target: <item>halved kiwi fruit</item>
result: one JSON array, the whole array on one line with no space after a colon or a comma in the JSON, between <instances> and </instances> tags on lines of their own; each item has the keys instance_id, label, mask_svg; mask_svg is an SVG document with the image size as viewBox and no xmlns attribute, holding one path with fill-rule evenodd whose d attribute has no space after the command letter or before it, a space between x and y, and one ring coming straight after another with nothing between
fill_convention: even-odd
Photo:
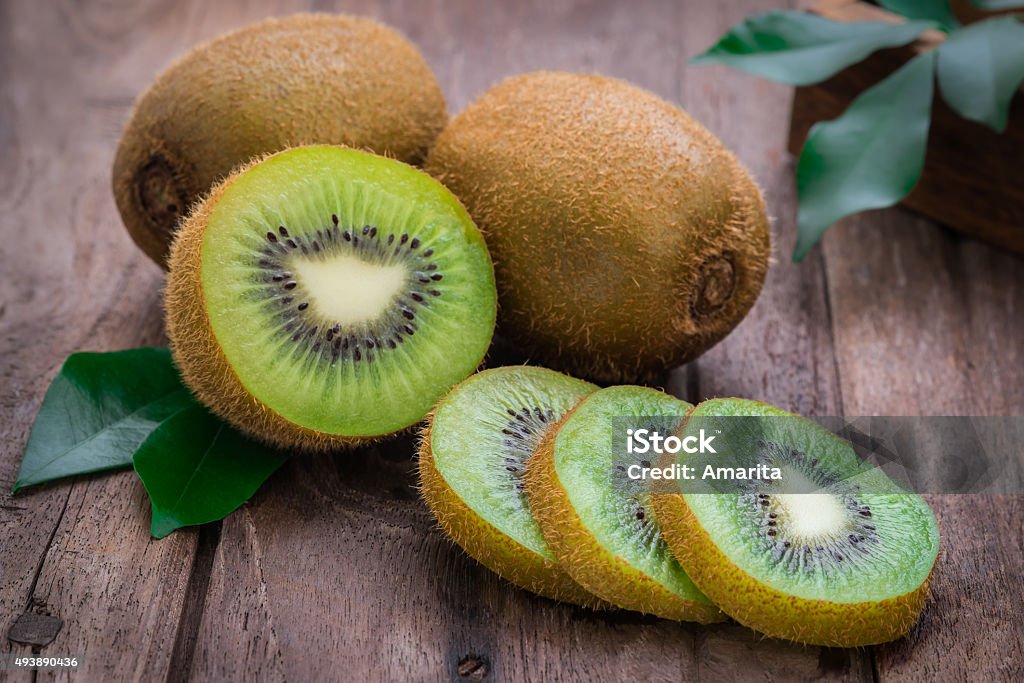
<instances>
[{"instance_id":1,"label":"halved kiwi fruit","mask_svg":"<svg viewBox=\"0 0 1024 683\"><path fill-rule=\"evenodd\" d=\"M167 327L175 359L188 385L215 412L245 432L275 445L317 450L378 437L417 423L452 386L475 370L488 348L494 327L496 300L492 265L482 237L456 198L428 175L401 162L355 150L331 146L309 146L278 153L231 175L187 218L173 244L166 294Z\"/></svg>"},{"instance_id":2,"label":"halved kiwi fruit","mask_svg":"<svg viewBox=\"0 0 1024 683\"><path fill-rule=\"evenodd\" d=\"M603 606L601 602L574 582L555 560L530 512L523 489L523 476L528 462L538 443L578 401L598 387L547 369L523 366L488 369L465 380L439 403L422 438L419 457L421 492L444 531L474 558L510 582L546 597L591 607Z\"/></svg>"},{"instance_id":3,"label":"halved kiwi fruit","mask_svg":"<svg viewBox=\"0 0 1024 683\"><path fill-rule=\"evenodd\" d=\"M425 167L461 199L486 236L496 264L500 301L499 332L551 367L603 382L647 380L704 352L734 328L756 301L765 276L770 248L769 228L761 192L741 164L707 129L676 106L623 81L594 75L539 72L513 77L492 88L451 121L432 148Z\"/></svg>"},{"instance_id":4,"label":"halved kiwi fruit","mask_svg":"<svg viewBox=\"0 0 1024 683\"><path fill-rule=\"evenodd\" d=\"M527 466L526 489L530 507L551 550L571 577L590 592L617 606L666 618L707 623L724 620L724 616L688 577L667 547L649 501L649 493L645 482L630 479L623 464L625 455L616 434L625 434L625 423L641 429L651 423L666 435L673 430L692 406L661 392L643 387L620 386L601 390L586 397L542 441Z\"/></svg>"},{"instance_id":5,"label":"halved kiwi fruit","mask_svg":"<svg viewBox=\"0 0 1024 683\"><path fill-rule=\"evenodd\" d=\"M296 145L326 143L363 148L410 163L419 163L448 118L439 83L417 48L395 30L366 18L323 14L301 14L257 22L196 47L172 65L138 98L117 151L113 169L113 187L118 209L131 236L148 256L163 267L174 230L189 208L235 168L255 158Z\"/></svg>"},{"instance_id":6,"label":"halved kiwi fruit","mask_svg":"<svg viewBox=\"0 0 1024 683\"><path fill-rule=\"evenodd\" d=\"M759 402L740 399L715 399L702 403L686 418L681 437L717 432L716 453L682 455L681 460L701 476L706 467L777 467L782 479L754 478L723 484L721 479L698 479L670 493L655 492L653 505L670 548L696 584L734 620L768 635L814 645L849 647L885 642L902 636L915 624L923 608L939 548L939 536L934 515L922 498L899 487L880 470L861 460L850 444L814 422Z\"/></svg>"}]
</instances>

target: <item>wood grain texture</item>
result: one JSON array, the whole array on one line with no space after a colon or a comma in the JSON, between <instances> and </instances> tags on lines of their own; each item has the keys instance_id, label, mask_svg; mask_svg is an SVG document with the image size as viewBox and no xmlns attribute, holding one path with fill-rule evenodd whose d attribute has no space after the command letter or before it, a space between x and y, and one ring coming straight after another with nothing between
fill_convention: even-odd
<instances>
[{"instance_id":1,"label":"wood grain texture","mask_svg":"<svg viewBox=\"0 0 1024 683\"><path fill-rule=\"evenodd\" d=\"M47 385L67 353L163 343L159 270L134 248L120 224L108 186L111 159L131 102L155 74L190 45L264 16L308 9L348 11L377 17L398 27L423 48L455 112L504 76L540 68L598 71L630 80L686 107L737 153L763 187L774 220L775 260L762 298L734 334L702 358L667 377L668 389L689 400L728 395L754 396L805 414L1021 414L1023 407L1024 272L1019 261L895 209L847 219L798 267L787 260L796 234L792 160L786 151L791 90L718 67L685 68L686 57L705 48L742 16L783 4L769 0L704 3L536 0L482 4L471 0L207 3L162 1L140 3L0 3L0 471L0 624L5 630L25 611L56 615L66 624L44 654L85 654L81 680L395 680L580 681L1020 679L1024 648L1016 608L1024 601L1021 496L933 498L942 525L944 556L927 616L908 640L862 651L809 648L763 638L733 624L702 628L625 613L600 614L543 600L504 583L444 539L415 491L413 436L335 457L294 459L244 508L219 524L150 541L145 493L131 473L79 479L9 496L28 430ZM3 639L0 651L32 651Z\"/></svg>"},{"instance_id":2,"label":"wood grain texture","mask_svg":"<svg viewBox=\"0 0 1024 683\"><path fill-rule=\"evenodd\" d=\"M848 218L826 236L822 244L827 266L844 406L847 415L992 415L1021 413L1020 344L1009 341L1024 338L1024 317L1018 313L1024 290L1024 277L1018 259L945 234L926 221L895 209ZM878 679L1019 680L1024 673L1024 631L1011 612L1024 598L1020 570L1024 565L1022 496L934 495L928 498L935 510L942 534L941 559L936 572L931 602L917 628L903 641L874 648ZM1006 346L992 340L992 334L1008 334ZM1001 285L993 288L993 276Z\"/></svg>"},{"instance_id":3,"label":"wood grain texture","mask_svg":"<svg viewBox=\"0 0 1024 683\"><path fill-rule=\"evenodd\" d=\"M164 342L159 303L160 273L141 259L123 231L111 199L107 177L121 122L137 83L124 87L118 76L126 68L145 69L146 49L162 51L160 42L130 44L117 38L129 30L133 12L106 14L101 7L70 8L55 4L3 3L0 93L0 206L3 236L0 252L0 374L3 383L0 455L0 524L5 532L0 560L0 620L5 630L24 611L56 615L65 624L46 652L82 655L80 674L94 680L118 678L161 678L167 670L185 587L191 572L196 532L191 531L167 544L153 545L148 538L148 500L133 474L122 473L37 489L13 498L9 496L29 427L47 385L66 355L76 350L104 350ZM0 644L3 651L32 652L5 639Z\"/></svg>"}]
</instances>

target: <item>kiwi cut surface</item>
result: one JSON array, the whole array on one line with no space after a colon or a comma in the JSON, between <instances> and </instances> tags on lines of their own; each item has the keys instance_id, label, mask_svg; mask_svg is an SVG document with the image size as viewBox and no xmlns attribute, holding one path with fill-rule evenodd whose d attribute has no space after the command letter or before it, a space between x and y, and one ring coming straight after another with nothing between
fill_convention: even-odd
<instances>
[{"instance_id":1,"label":"kiwi cut surface","mask_svg":"<svg viewBox=\"0 0 1024 683\"><path fill-rule=\"evenodd\" d=\"M222 182L183 224L173 245L165 301L168 331L175 359L186 381L207 406L240 429L274 445L316 450L378 437L415 424L455 384L475 370L487 350L494 327L496 299L491 261L481 236L456 198L426 174L398 161L343 147L311 146L280 152L241 170Z\"/></svg>"},{"instance_id":2,"label":"kiwi cut surface","mask_svg":"<svg viewBox=\"0 0 1024 683\"><path fill-rule=\"evenodd\" d=\"M692 406L659 391L641 387L622 386L603 389L586 397L544 438L527 466L526 491L531 509L550 548L572 578L589 591L614 605L670 619L709 623L724 620L724 616L694 584L670 552L649 503L649 495L645 483L628 479L614 434L623 419L642 427L653 421L675 427Z\"/></svg>"},{"instance_id":3,"label":"kiwi cut surface","mask_svg":"<svg viewBox=\"0 0 1024 683\"><path fill-rule=\"evenodd\" d=\"M419 467L422 494L445 533L478 561L510 582L546 597L591 607L606 606L573 581L555 560L530 512L523 488L523 477L528 461L542 437L581 399L598 387L547 369L523 366L488 369L461 382L438 405L421 440Z\"/></svg>"},{"instance_id":4,"label":"kiwi cut surface","mask_svg":"<svg viewBox=\"0 0 1024 683\"><path fill-rule=\"evenodd\" d=\"M256 158L293 146L318 143L340 144L365 149L411 163L420 163L448 117L439 83L415 46L393 29L368 19L343 15L299 14L255 23L198 46L169 67L137 100L117 151L113 169L113 187L118 209L131 236L148 256L163 266L174 230L189 208L234 169Z\"/></svg>"},{"instance_id":5,"label":"kiwi cut surface","mask_svg":"<svg viewBox=\"0 0 1024 683\"><path fill-rule=\"evenodd\" d=\"M700 472L708 465L762 465L779 468L782 480L761 478L738 482L728 491L687 487L676 493L656 493L652 499L670 548L699 587L735 620L764 634L814 645L852 647L890 641L907 633L921 614L939 549L939 534L933 513L921 497L903 490L880 470L861 460L850 444L816 423L759 402L741 399L714 399L701 404L690 414L681 430L684 436L697 434L700 429L721 431L716 455L682 455L683 460Z\"/></svg>"},{"instance_id":6,"label":"kiwi cut surface","mask_svg":"<svg viewBox=\"0 0 1024 683\"><path fill-rule=\"evenodd\" d=\"M707 129L676 106L620 80L593 75L539 72L513 77L490 89L450 122L433 147L425 166L461 199L486 236L496 264L500 301L499 332L550 366L605 383L650 379L665 370L695 358L732 330L754 304L766 275L771 237L760 191L741 164Z\"/></svg>"}]
</instances>

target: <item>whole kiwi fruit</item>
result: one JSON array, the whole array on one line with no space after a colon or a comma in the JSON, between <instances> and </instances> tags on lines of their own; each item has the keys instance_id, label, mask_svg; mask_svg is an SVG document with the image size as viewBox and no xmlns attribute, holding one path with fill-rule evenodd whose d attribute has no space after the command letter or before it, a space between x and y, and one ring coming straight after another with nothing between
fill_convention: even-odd
<instances>
[{"instance_id":1,"label":"whole kiwi fruit","mask_svg":"<svg viewBox=\"0 0 1024 683\"><path fill-rule=\"evenodd\" d=\"M113 167L113 189L119 211L131 237L147 255L163 267L173 232L186 211L234 168L266 154L302 144L327 143L362 148L409 163L421 163L428 148L447 120L446 106L436 78L415 46L393 29L368 19L344 15L300 14L257 22L199 46L174 63L138 98L120 142Z\"/></svg>"},{"instance_id":2,"label":"whole kiwi fruit","mask_svg":"<svg viewBox=\"0 0 1024 683\"><path fill-rule=\"evenodd\" d=\"M430 153L425 168L458 195L484 233L495 264L499 293L499 333L550 366L601 382L651 380L661 372L695 358L730 332L753 306L763 284L770 250L769 228L760 191L741 164L708 130L676 106L624 81L600 76L538 71L511 78L490 89L448 124Z\"/></svg>"}]
</instances>

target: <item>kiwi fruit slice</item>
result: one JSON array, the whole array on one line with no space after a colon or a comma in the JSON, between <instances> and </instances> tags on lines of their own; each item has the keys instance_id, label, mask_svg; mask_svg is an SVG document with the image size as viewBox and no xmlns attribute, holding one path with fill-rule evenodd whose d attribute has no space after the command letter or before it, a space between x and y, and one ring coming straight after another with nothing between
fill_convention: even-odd
<instances>
[{"instance_id":1,"label":"kiwi fruit slice","mask_svg":"<svg viewBox=\"0 0 1024 683\"><path fill-rule=\"evenodd\" d=\"M534 456L528 462L525 480L529 505L552 552L573 579L593 594L614 605L670 619L709 623L724 620L724 616L694 584L669 551L649 502L649 492L643 482L628 478L624 464L624 446L613 433L625 433L623 421L637 422L637 428L653 423L664 434L670 434L692 406L654 389L630 386L618 386L600 390L583 399L542 440Z\"/></svg>"},{"instance_id":2,"label":"kiwi fruit slice","mask_svg":"<svg viewBox=\"0 0 1024 683\"><path fill-rule=\"evenodd\" d=\"M302 14L257 22L198 46L170 66L137 100L118 148L113 168L113 190L122 219L135 242L151 258L163 267L174 229L189 208L238 165L287 147L321 142L368 149L410 163L420 163L448 117L439 83L416 47L395 30L365 18L322 14Z\"/></svg>"},{"instance_id":3,"label":"kiwi fruit slice","mask_svg":"<svg viewBox=\"0 0 1024 683\"><path fill-rule=\"evenodd\" d=\"M556 561L530 512L524 493L523 478L526 466L538 443L577 402L598 387L547 369L525 366L488 369L465 380L439 403L422 438L419 456L421 493L446 534L475 559L510 582L546 597L590 607L600 607L604 604L575 583Z\"/></svg>"},{"instance_id":4,"label":"kiwi fruit slice","mask_svg":"<svg viewBox=\"0 0 1024 683\"><path fill-rule=\"evenodd\" d=\"M761 192L740 163L709 131L682 110L644 90L612 78L556 72L539 72L513 77L492 88L451 121L433 146L425 166L462 200L484 234L495 261L500 300L499 333L548 366L605 383L651 380L664 370L694 359L733 329L751 308L761 289L768 263L770 236Z\"/></svg>"},{"instance_id":5,"label":"kiwi fruit slice","mask_svg":"<svg viewBox=\"0 0 1024 683\"><path fill-rule=\"evenodd\" d=\"M757 401L738 399L714 399L698 405L680 430L686 435L719 432L716 454L681 454L681 460L701 474L707 466L776 467L783 478L774 481L766 476L724 484L705 479L653 495L653 504L668 544L694 582L734 620L768 635L813 645L851 647L891 641L907 633L922 612L939 548L939 534L933 513L920 496L905 491L878 469L861 460L849 443L816 423Z\"/></svg>"},{"instance_id":6,"label":"kiwi fruit slice","mask_svg":"<svg viewBox=\"0 0 1024 683\"><path fill-rule=\"evenodd\" d=\"M360 151L334 146L307 146L278 153L230 175L188 216L173 243L165 300L167 328L174 356L186 382L207 406L240 429L271 444L317 451L388 434L419 422L443 394L477 368L489 345L495 321L496 294L491 263L483 238L457 199L428 175L404 163Z\"/></svg>"}]
</instances>

